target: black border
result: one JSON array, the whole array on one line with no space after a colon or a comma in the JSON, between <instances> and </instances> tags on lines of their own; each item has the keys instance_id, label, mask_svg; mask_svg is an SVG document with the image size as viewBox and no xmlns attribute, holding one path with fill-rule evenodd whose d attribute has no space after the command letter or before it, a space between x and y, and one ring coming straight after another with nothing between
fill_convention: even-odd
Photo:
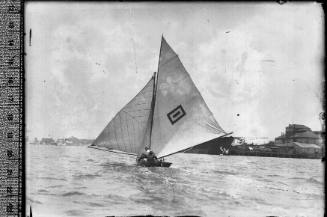
<instances>
[{"instance_id":1,"label":"black border","mask_svg":"<svg viewBox=\"0 0 327 217\"><path fill-rule=\"evenodd\" d=\"M180 105L178 106L167 114L167 116L172 125L173 125L183 117L187 114L186 113L182 106L183 105ZM177 118L174 120L172 120L171 116L174 112L178 110L179 108L182 112L182 115L181 115Z\"/></svg>"}]
</instances>

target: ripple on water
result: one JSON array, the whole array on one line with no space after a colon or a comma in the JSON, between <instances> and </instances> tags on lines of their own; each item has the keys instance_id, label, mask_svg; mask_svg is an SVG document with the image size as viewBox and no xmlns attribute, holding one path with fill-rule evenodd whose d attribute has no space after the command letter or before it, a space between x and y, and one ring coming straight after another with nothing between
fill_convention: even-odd
<instances>
[{"instance_id":1,"label":"ripple on water","mask_svg":"<svg viewBox=\"0 0 327 217\"><path fill-rule=\"evenodd\" d=\"M318 179L312 177L306 180L306 181L310 183L321 185L323 184L323 182L318 180Z\"/></svg>"},{"instance_id":2,"label":"ripple on water","mask_svg":"<svg viewBox=\"0 0 327 217\"><path fill-rule=\"evenodd\" d=\"M128 172L135 169L135 165L125 164L127 163L121 162L104 162L106 163L101 163L100 166L103 167L102 173L103 172L113 171L124 172Z\"/></svg>"},{"instance_id":3,"label":"ripple on water","mask_svg":"<svg viewBox=\"0 0 327 217\"><path fill-rule=\"evenodd\" d=\"M44 189L40 189L39 188L38 193L48 193L48 191Z\"/></svg>"},{"instance_id":4,"label":"ripple on water","mask_svg":"<svg viewBox=\"0 0 327 217\"><path fill-rule=\"evenodd\" d=\"M49 177L39 177L40 179L51 180L62 181L66 181L66 179L65 178L61 178Z\"/></svg>"},{"instance_id":5,"label":"ripple on water","mask_svg":"<svg viewBox=\"0 0 327 217\"><path fill-rule=\"evenodd\" d=\"M93 179L97 177L101 177L102 176L98 173L94 174L88 173L90 174L79 174L73 175L73 178L79 180L89 179Z\"/></svg>"},{"instance_id":6,"label":"ripple on water","mask_svg":"<svg viewBox=\"0 0 327 217\"><path fill-rule=\"evenodd\" d=\"M66 215L71 216L81 216L85 215L85 212L81 210L77 210L76 209L72 210L69 210L65 212Z\"/></svg>"},{"instance_id":7,"label":"ripple on water","mask_svg":"<svg viewBox=\"0 0 327 217\"><path fill-rule=\"evenodd\" d=\"M47 188L60 188L64 186L62 185L52 185Z\"/></svg>"},{"instance_id":8,"label":"ripple on water","mask_svg":"<svg viewBox=\"0 0 327 217\"><path fill-rule=\"evenodd\" d=\"M219 170L214 170L213 172L220 175L237 175L238 173L233 171Z\"/></svg>"},{"instance_id":9,"label":"ripple on water","mask_svg":"<svg viewBox=\"0 0 327 217\"><path fill-rule=\"evenodd\" d=\"M77 191L72 191L68 192L61 194L61 196L66 197L74 196L78 196L85 195L84 193Z\"/></svg>"},{"instance_id":10,"label":"ripple on water","mask_svg":"<svg viewBox=\"0 0 327 217\"><path fill-rule=\"evenodd\" d=\"M305 182L312 184L322 185L323 183L324 182L320 181L317 179L313 177L308 178L306 177L292 177L288 179L291 180L297 180Z\"/></svg>"},{"instance_id":11,"label":"ripple on water","mask_svg":"<svg viewBox=\"0 0 327 217\"><path fill-rule=\"evenodd\" d=\"M103 204L102 204L94 202L90 202L77 200L78 201L73 201L73 203L80 204L84 205L84 206L99 207L104 207L107 205Z\"/></svg>"},{"instance_id":12,"label":"ripple on water","mask_svg":"<svg viewBox=\"0 0 327 217\"><path fill-rule=\"evenodd\" d=\"M123 202L126 202L127 200L126 198L116 194L109 194L104 197L104 198L107 202L108 200L110 204L119 204Z\"/></svg>"}]
</instances>

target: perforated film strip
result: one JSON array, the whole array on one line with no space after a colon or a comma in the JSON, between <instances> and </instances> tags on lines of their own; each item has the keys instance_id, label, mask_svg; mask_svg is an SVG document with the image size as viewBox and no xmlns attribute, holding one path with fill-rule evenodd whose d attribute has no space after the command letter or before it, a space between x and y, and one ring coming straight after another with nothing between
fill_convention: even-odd
<instances>
[{"instance_id":1,"label":"perforated film strip","mask_svg":"<svg viewBox=\"0 0 327 217\"><path fill-rule=\"evenodd\" d=\"M23 191L24 187L24 144L25 138L23 121L24 119L23 114L24 106L23 100L24 94L24 73L24 35L23 28L24 24L23 7L23 1L17 0L2 0L0 3L0 116L0 163L1 167L0 174L0 216L24 216L25 210L25 199Z\"/></svg>"}]
</instances>

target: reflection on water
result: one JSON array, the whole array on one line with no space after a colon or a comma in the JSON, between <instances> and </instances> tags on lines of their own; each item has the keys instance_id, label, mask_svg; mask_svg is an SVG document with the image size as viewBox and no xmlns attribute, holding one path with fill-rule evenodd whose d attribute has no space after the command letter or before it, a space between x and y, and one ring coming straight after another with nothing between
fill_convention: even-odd
<instances>
[{"instance_id":1,"label":"reflection on water","mask_svg":"<svg viewBox=\"0 0 327 217\"><path fill-rule=\"evenodd\" d=\"M147 168L135 166L135 161L134 157L105 152L84 147L45 146L29 145L27 149L27 205L33 205L33 216L95 216L118 215L185 215L218 216L323 216L323 164L318 160L304 159L288 159L236 156L218 156L187 154L177 154L165 159L173 163L171 168Z\"/></svg>"}]
</instances>

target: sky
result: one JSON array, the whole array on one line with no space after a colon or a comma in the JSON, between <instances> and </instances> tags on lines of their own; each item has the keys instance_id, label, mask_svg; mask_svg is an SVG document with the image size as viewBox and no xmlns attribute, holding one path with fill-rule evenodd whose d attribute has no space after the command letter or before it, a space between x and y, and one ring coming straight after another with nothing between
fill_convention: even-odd
<instances>
[{"instance_id":1,"label":"sky","mask_svg":"<svg viewBox=\"0 0 327 217\"><path fill-rule=\"evenodd\" d=\"M72 136L95 139L117 112L142 89L158 66L160 43L162 35L178 55L221 127L226 131L253 141L264 141L273 139L281 134L288 124L303 124L314 130L321 130L321 121L318 116L323 110L322 103L324 78L323 74L324 50L323 26L324 22L322 6L317 3L288 3L281 5L274 3L118 3L38 2L26 2L25 21L27 35L32 28L31 46L26 42L26 128L29 138L51 137L59 138Z\"/></svg>"}]
</instances>

